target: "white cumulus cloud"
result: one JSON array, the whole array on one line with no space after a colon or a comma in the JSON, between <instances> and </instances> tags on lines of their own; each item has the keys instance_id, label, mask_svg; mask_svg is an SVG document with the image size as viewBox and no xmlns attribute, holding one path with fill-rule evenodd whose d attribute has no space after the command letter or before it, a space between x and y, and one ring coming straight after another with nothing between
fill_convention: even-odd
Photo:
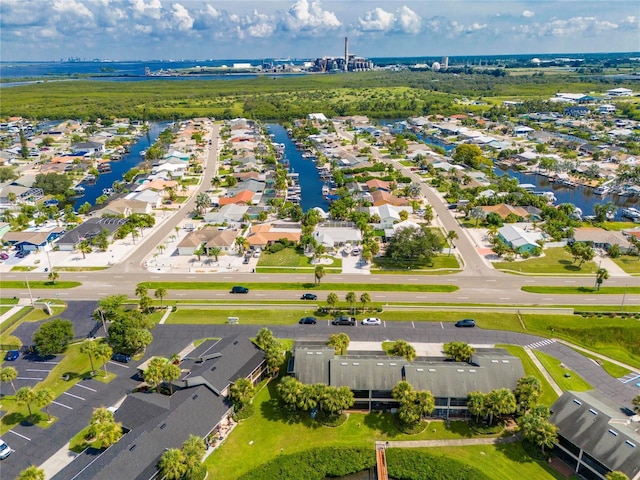
<instances>
[{"instance_id":1,"label":"white cumulus cloud","mask_svg":"<svg viewBox=\"0 0 640 480\"><path fill-rule=\"evenodd\" d=\"M295 31L321 32L341 27L341 23L333 12L323 9L319 1L298 0L290 7L288 11L284 12L281 24L282 29L288 31Z\"/></svg>"},{"instance_id":2,"label":"white cumulus cloud","mask_svg":"<svg viewBox=\"0 0 640 480\"><path fill-rule=\"evenodd\" d=\"M194 21L185 7L178 3L172 4L173 19L176 25L176 28L180 31L188 31L192 28Z\"/></svg>"},{"instance_id":3,"label":"white cumulus cloud","mask_svg":"<svg viewBox=\"0 0 640 480\"><path fill-rule=\"evenodd\" d=\"M522 17L529 18L536 16L534 15L536 14L532 11L528 10L524 10L522 13Z\"/></svg>"},{"instance_id":4,"label":"white cumulus cloud","mask_svg":"<svg viewBox=\"0 0 640 480\"><path fill-rule=\"evenodd\" d=\"M157 20L161 18L163 8L160 0L149 0L149 3L146 3L145 0L131 0L134 13L139 17L147 17L152 18Z\"/></svg>"},{"instance_id":5,"label":"white cumulus cloud","mask_svg":"<svg viewBox=\"0 0 640 480\"><path fill-rule=\"evenodd\" d=\"M382 31L382 32L391 30L394 26L395 22L395 15L378 7L370 11L365 13L365 15L358 20L359 25L362 31Z\"/></svg>"},{"instance_id":6,"label":"white cumulus cloud","mask_svg":"<svg viewBox=\"0 0 640 480\"><path fill-rule=\"evenodd\" d=\"M420 32L422 22L421 17L408 7L404 6L399 9L397 17L398 21L399 28L403 31L407 33L415 34Z\"/></svg>"}]
</instances>

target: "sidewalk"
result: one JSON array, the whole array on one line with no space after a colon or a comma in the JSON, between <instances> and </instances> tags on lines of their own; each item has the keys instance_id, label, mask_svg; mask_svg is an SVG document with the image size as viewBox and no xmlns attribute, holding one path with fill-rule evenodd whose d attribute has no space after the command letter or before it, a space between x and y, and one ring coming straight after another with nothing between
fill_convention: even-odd
<instances>
[{"instance_id":1,"label":"sidewalk","mask_svg":"<svg viewBox=\"0 0 640 480\"><path fill-rule=\"evenodd\" d=\"M462 446L504 444L513 443L519 440L519 435L515 434L508 437L486 438L453 439L445 440L429 440L407 441L387 441L389 442L376 441L376 448L412 448L435 447Z\"/></svg>"},{"instance_id":2,"label":"sidewalk","mask_svg":"<svg viewBox=\"0 0 640 480\"><path fill-rule=\"evenodd\" d=\"M0 325L21 310L23 307L31 305L31 300L28 298L19 298L18 303L0 316Z\"/></svg>"},{"instance_id":3,"label":"sidewalk","mask_svg":"<svg viewBox=\"0 0 640 480\"><path fill-rule=\"evenodd\" d=\"M524 351L529 357L544 377L549 383L556 394L560 397L563 393L563 390L559 387L555 381L550 375L535 355L530 348L523 347Z\"/></svg>"}]
</instances>

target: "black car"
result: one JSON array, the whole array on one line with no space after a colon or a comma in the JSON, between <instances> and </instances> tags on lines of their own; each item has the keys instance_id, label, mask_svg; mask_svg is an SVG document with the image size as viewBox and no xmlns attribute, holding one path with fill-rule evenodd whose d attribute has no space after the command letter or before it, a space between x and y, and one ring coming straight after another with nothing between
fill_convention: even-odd
<instances>
[{"instance_id":1,"label":"black car","mask_svg":"<svg viewBox=\"0 0 640 480\"><path fill-rule=\"evenodd\" d=\"M249 291L250 290L246 287L240 286L235 286L231 289L230 293L234 294L238 293L243 294L247 294Z\"/></svg>"},{"instance_id":2,"label":"black car","mask_svg":"<svg viewBox=\"0 0 640 480\"><path fill-rule=\"evenodd\" d=\"M356 322L355 318L354 317L344 316L339 316L341 317L337 317L332 321L332 325L338 325L355 326Z\"/></svg>"},{"instance_id":3,"label":"black car","mask_svg":"<svg viewBox=\"0 0 640 480\"><path fill-rule=\"evenodd\" d=\"M464 319L455 323L455 326L458 327L475 327L475 321L472 319Z\"/></svg>"},{"instance_id":4,"label":"black car","mask_svg":"<svg viewBox=\"0 0 640 480\"><path fill-rule=\"evenodd\" d=\"M301 300L317 300L317 295L315 294L309 293L305 293L301 296Z\"/></svg>"},{"instance_id":5,"label":"black car","mask_svg":"<svg viewBox=\"0 0 640 480\"><path fill-rule=\"evenodd\" d=\"M122 363L129 363L131 360L131 356L121 353L114 353L111 358L114 362L115 361Z\"/></svg>"},{"instance_id":6,"label":"black car","mask_svg":"<svg viewBox=\"0 0 640 480\"><path fill-rule=\"evenodd\" d=\"M317 322L316 318L314 317L304 317L300 319L299 324L316 324Z\"/></svg>"}]
</instances>

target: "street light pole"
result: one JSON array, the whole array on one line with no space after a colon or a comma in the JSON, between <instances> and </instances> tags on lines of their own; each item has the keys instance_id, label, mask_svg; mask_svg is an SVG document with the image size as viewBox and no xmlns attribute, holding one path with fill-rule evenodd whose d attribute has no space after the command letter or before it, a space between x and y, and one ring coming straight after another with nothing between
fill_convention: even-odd
<instances>
[{"instance_id":1,"label":"street light pole","mask_svg":"<svg viewBox=\"0 0 640 480\"><path fill-rule=\"evenodd\" d=\"M31 303L31 307L35 307L34 301L30 287L29 283L28 276L25 276L27 288L28 290Z\"/></svg>"},{"instance_id":2,"label":"street light pole","mask_svg":"<svg viewBox=\"0 0 640 480\"><path fill-rule=\"evenodd\" d=\"M623 312L625 299L626 295L627 286L629 285L625 284L625 288L623 292L622 300L621 305L621 312Z\"/></svg>"}]
</instances>

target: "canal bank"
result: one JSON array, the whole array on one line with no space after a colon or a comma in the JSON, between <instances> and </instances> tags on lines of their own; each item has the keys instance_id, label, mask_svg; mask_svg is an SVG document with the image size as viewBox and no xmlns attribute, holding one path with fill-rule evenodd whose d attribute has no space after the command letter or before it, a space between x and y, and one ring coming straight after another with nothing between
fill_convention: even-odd
<instances>
[{"instance_id":1,"label":"canal bank","mask_svg":"<svg viewBox=\"0 0 640 480\"><path fill-rule=\"evenodd\" d=\"M322 193L322 188L324 184L319 175L316 165L313 161L302 156L303 152L297 148L287 133L286 129L281 124L267 124L268 132L273 135L273 143L284 144L284 158L288 159L290 172L294 172L299 174L299 182L301 189L301 198L300 205L305 212L315 207L319 207L328 212L329 205Z\"/></svg>"},{"instance_id":2,"label":"canal bank","mask_svg":"<svg viewBox=\"0 0 640 480\"><path fill-rule=\"evenodd\" d=\"M89 183L82 183L78 186L84 187L84 194L76 198L74 205L74 210L78 210L86 201L95 207L97 197L102 196L105 189L112 188L113 183L117 181L122 181L123 176L126 172L142 163L144 159L141 155L142 151L147 149L155 142L159 135L167 126L170 122L160 122L150 124L150 129L131 146L130 152L124 155L121 160L110 162L111 172L102 173L98 176L95 182Z\"/></svg>"}]
</instances>

